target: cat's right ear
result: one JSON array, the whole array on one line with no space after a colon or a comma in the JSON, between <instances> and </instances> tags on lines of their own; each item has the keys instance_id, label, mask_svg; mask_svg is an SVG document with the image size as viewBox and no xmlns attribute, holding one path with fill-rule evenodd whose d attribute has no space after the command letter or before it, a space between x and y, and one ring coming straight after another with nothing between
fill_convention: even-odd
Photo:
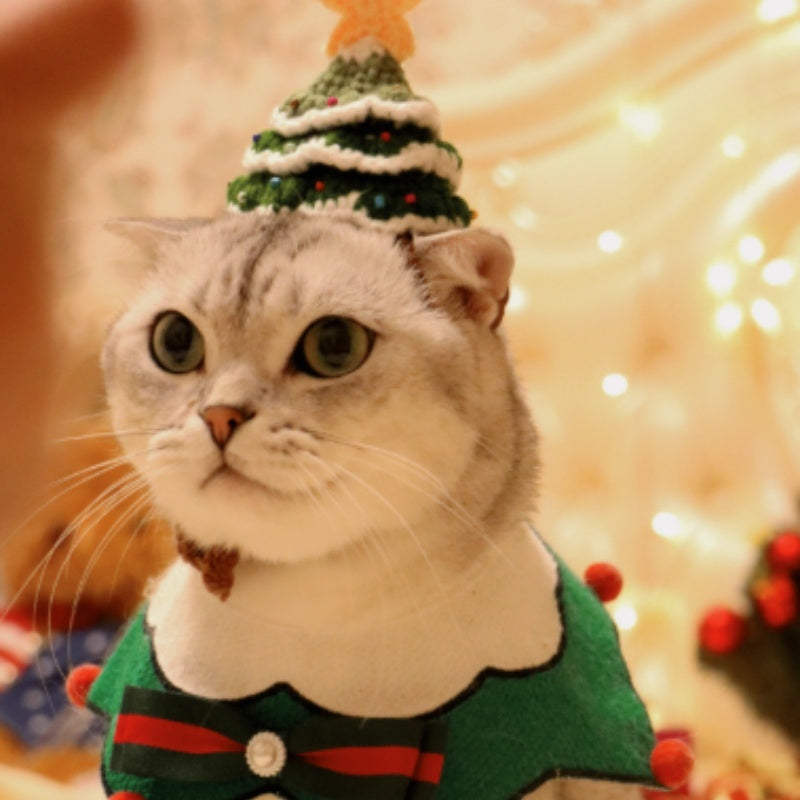
<instances>
[{"instance_id":1,"label":"cat's right ear","mask_svg":"<svg viewBox=\"0 0 800 800\"><path fill-rule=\"evenodd\" d=\"M162 247L166 244L177 241L189 231L207 224L212 220L200 218L120 218L107 221L104 225L105 230L127 239L132 242L147 256L152 256Z\"/></svg>"}]
</instances>

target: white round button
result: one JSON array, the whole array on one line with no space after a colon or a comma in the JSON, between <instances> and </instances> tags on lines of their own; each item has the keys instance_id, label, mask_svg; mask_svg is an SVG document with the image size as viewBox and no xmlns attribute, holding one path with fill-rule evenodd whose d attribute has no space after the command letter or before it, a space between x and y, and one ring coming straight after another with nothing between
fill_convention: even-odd
<instances>
[{"instance_id":1,"label":"white round button","mask_svg":"<svg viewBox=\"0 0 800 800\"><path fill-rule=\"evenodd\" d=\"M246 750L246 759L249 769L255 774L264 778L272 778L278 775L285 765L287 757L286 747L283 741L277 734L265 730L253 736L248 743Z\"/></svg>"}]
</instances>

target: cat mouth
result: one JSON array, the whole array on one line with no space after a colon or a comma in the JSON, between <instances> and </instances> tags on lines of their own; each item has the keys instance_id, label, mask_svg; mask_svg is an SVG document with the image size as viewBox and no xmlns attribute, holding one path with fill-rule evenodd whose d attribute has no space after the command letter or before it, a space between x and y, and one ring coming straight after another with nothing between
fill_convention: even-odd
<instances>
[{"instance_id":1,"label":"cat mouth","mask_svg":"<svg viewBox=\"0 0 800 800\"><path fill-rule=\"evenodd\" d=\"M200 485L201 491L214 482L233 482L254 487L264 491L270 491L270 489L263 484L250 478L241 472L230 466L227 462L224 462L216 468L204 479Z\"/></svg>"}]
</instances>

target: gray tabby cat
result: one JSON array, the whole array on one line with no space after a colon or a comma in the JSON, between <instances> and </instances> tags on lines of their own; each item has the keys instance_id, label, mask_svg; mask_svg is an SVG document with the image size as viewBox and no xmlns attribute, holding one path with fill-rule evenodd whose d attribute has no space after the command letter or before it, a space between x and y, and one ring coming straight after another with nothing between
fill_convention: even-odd
<instances>
[{"instance_id":1,"label":"gray tabby cat","mask_svg":"<svg viewBox=\"0 0 800 800\"><path fill-rule=\"evenodd\" d=\"M408 717L439 707L470 686L486 667L512 671L546 663L557 653L562 632L552 557L528 526L537 472L537 441L499 328L514 258L505 240L480 228L406 240L331 219L244 214L209 221L117 222L117 230L157 250L147 282L109 332L103 360L114 424L133 463L148 481L157 504L178 530L182 556L153 589L147 616L159 669L172 686L213 700L243 698L282 682L325 709L360 717ZM577 796L627 796L628 786L575 780L568 789ZM534 794L554 797L558 783L549 781Z\"/></svg>"}]
</instances>

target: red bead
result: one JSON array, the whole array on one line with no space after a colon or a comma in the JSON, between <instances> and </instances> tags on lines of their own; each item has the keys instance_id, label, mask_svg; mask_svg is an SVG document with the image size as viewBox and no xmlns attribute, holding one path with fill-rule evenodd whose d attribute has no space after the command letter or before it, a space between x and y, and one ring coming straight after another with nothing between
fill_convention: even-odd
<instances>
[{"instance_id":1,"label":"red bead","mask_svg":"<svg viewBox=\"0 0 800 800\"><path fill-rule=\"evenodd\" d=\"M417 203L417 197L415 193L409 193L405 195L405 200L406 204L411 205Z\"/></svg>"},{"instance_id":2,"label":"red bead","mask_svg":"<svg viewBox=\"0 0 800 800\"><path fill-rule=\"evenodd\" d=\"M733 652L740 647L746 637L746 621L743 616L726 607L718 606L709 610L702 619L699 630L699 639L702 647L707 651L714 654L723 655Z\"/></svg>"},{"instance_id":3,"label":"red bead","mask_svg":"<svg viewBox=\"0 0 800 800\"><path fill-rule=\"evenodd\" d=\"M612 565L603 562L590 565L584 572L584 581L595 593L602 602L609 602L617 598L622 590L623 580L620 571Z\"/></svg>"},{"instance_id":4,"label":"red bead","mask_svg":"<svg viewBox=\"0 0 800 800\"><path fill-rule=\"evenodd\" d=\"M769 565L774 571L793 572L800 569L800 534L793 530L788 530L780 533L769 543L766 554Z\"/></svg>"},{"instance_id":5,"label":"red bead","mask_svg":"<svg viewBox=\"0 0 800 800\"><path fill-rule=\"evenodd\" d=\"M336 106L338 103L338 98L334 96L331 96L327 98L327 105L330 107Z\"/></svg>"},{"instance_id":6,"label":"red bead","mask_svg":"<svg viewBox=\"0 0 800 800\"><path fill-rule=\"evenodd\" d=\"M77 667L72 670L66 679L65 688L67 697L72 704L81 708L85 707L88 694L94 682L102 671L99 666L91 664L85 664Z\"/></svg>"},{"instance_id":7,"label":"red bead","mask_svg":"<svg viewBox=\"0 0 800 800\"><path fill-rule=\"evenodd\" d=\"M796 590L791 579L781 574L777 574L759 582L754 589L754 600L763 620L768 626L777 628L785 626L795 619L797 612Z\"/></svg>"},{"instance_id":8,"label":"red bead","mask_svg":"<svg viewBox=\"0 0 800 800\"><path fill-rule=\"evenodd\" d=\"M110 800L147 800L143 796L138 793L134 792L126 791L115 792L111 797Z\"/></svg>"},{"instance_id":9,"label":"red bead","mask_svg":"<svg viewBox=\"0 0 800 800\"><path fill-rule=\"evenodd\" d=\"M380 138L383 142L387 143L391 141L392 137L392 134L388 131L384 131L380 133Z\"/></svg>"},{"instance_id":10,"label":"red bead","mask_svg":"<svg viewBox=\"0 0 800 800\"><path fill-rule=\"evenodd\" d=\"M315 182L315 190L318 192L322 192L325 188L325 184L323 181L319 180Z\"/></svg>"},{"instance_id":11,"label":"red bead","mask_svg":"<svg viewBox=\"0 0 800 800\"><path fill-rule=\"evenodd\" d=\"M670 789L675 789L686 783L694 765L694 756L691 748L687 743L678 739L670 739L659 742L651 752L650 765L654 776L659 783Z\"/></svg>"}]
</instances>

